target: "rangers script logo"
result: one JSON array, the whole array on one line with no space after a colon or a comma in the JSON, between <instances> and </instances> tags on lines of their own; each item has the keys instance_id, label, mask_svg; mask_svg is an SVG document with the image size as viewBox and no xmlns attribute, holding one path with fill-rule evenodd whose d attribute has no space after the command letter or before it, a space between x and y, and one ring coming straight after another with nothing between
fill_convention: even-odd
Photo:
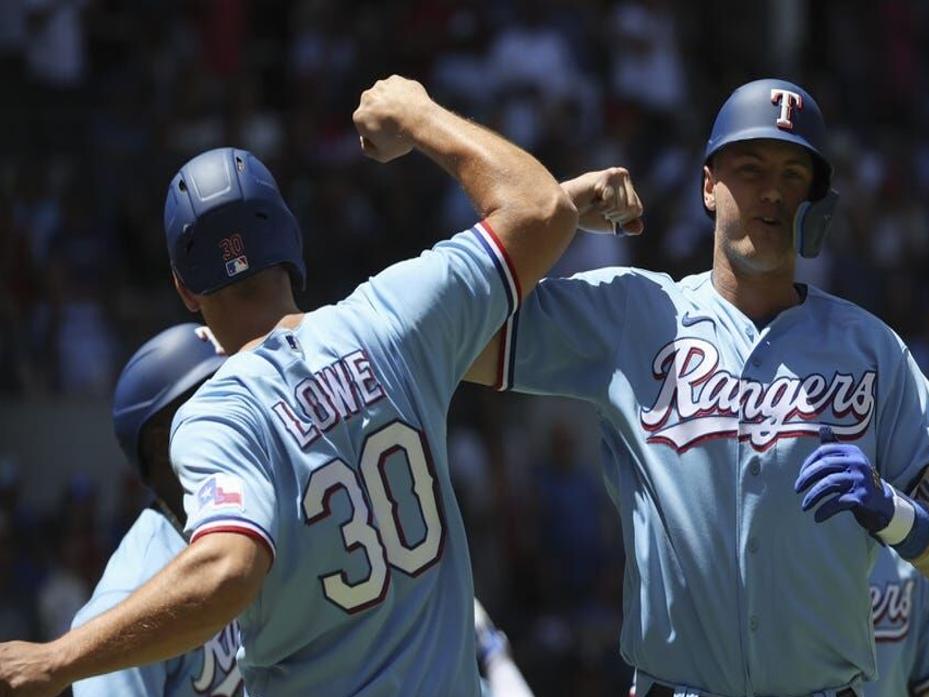
<instances>
[{"instance_id":1,"label":"rangers script logo","mask_svg":"<svg viewBox=\"0 0 929 697\"><path fill-rule=\"evenodd\" d=\"M912 599L915 583L911 578L901 583L887 583L883 589L876 585L870 585L870 594L875 640L881 642L904 640L909 631L912 606Z\"/></svg>"},{"instance_id":2,"label":"rangers script logo","mask_svg":"<svg viewBox=\"0 0 929 697\"><path fill-rule=\"evenodd\" d=\"M239 628L237 622L233 622L222 630L202 647L204 659L200 675L193 680L193 688L199 694L209 695L211 697L232 697L241 694L243 680L236 664L236 655L240 642Z\"/></svg>"},{"instance_id":3,"label":"rangers script logo","mask_svg":"<svg viewBox=\"0 0 929 697\"><path fill-rule=\"evenodd\" d=\"M653 406L640 409L640 424L651 433L647 442L664 444L682 452L705 440L716 438L736 438L749 442L757 450L764 451L780 438L818 434L819 425L829 425L839 440L855 439L865 432L871 422L875 405L876 371L867 371L856 381L854 375L835 373L830 382L821 374L812 374L805 377L779 377L769 384L744 379L718 368L720 354L714 345L699 338L679 338L665 345L655 356L652 367L654 378L663 381ZM823 422L819 418L828 412L832 414Z\"/></svg>"}]
</instances>

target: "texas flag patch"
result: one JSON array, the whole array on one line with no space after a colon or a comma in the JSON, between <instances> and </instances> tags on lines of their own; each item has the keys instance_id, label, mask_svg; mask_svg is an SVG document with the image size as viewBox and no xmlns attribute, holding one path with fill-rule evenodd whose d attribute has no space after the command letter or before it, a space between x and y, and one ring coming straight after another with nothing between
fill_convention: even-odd
<instances>
[{"instance_id":1,"label":"texas flag patch","mask_svg":"<svg viewBox=\"0 0 929 697\"><path fill-rule=\"evenodd\" d=\"M226 262L226 270L229 277L235 276L249 269L249 264L246 255L241 255Z\"/></svg>"},{"instance_id":2,"label":"texas flag patch","mask_svg":"<svg viewBox=\"0 0 929 697\"><path fill-rule=\"evenodd\" d=\"M241 511L245 511L244 490L242 479L226 474L216 474L207 479L201 486L196 495L199 512L205 509L220 510L234 509Z\"/></svg>"}]
</instances>

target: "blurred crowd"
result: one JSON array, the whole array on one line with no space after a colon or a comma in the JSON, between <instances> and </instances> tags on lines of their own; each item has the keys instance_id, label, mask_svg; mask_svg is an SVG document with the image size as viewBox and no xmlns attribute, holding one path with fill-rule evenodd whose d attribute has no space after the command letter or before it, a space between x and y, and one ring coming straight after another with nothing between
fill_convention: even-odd
<instances>
[{"instance_id":1,"label":"blurred crowd","mask_svg":"<svg viewBox=\"0 0 929 697\"><path fill-rule=\"evenodd\" d=\"M815 95L826 117L841 209L826 254L801 266L802 277L877 314L904 336L924 370L929 370L929 118L928 3L852 0L689 3L666 0L423 0L406 2L242 0L7 0L0 4L0 75L5 93L0 119L0 395L14 399L109 398L118 370L136 347L157 331L187 317L171 286L161 224L165 186L181 163L203 149L230 144L251 150L269 165L303 227L310 281L297 300L306 309L339 299L367 276L474 222L474 212L460 188L418 155L383 167L362 158L350 117L361 90L394 71L421 80L437 101L498 130L534 153L559 179L616 163L630 169L646 208L646 234L634 240L579 236L554 273L626 263L680 275L709 268L712 228L698 196L703 147L716 110L734 86L771 75L795 80ZM621 609L622 552L619 531L593 461L568 415L536 409L532 401L464 387L452 407L451 457L470 533L478 591L492 615L504 626L537 694L613 694L628 676L616 650ZM30 511L19 503L16 465L0 446L0 638L55 636L87 596L114 544L146 497L128 476L114 520L99 519L94 481L76 476L67 483L57 512Z\"/></svg>"}]
</instances>

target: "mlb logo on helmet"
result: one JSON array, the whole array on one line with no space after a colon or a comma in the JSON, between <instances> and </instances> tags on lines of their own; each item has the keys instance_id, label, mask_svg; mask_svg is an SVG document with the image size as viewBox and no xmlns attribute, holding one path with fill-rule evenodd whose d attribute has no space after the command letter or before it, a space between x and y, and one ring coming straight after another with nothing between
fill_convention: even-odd
<instances>
[{"instance_id":1,"label":"mlb logo on helmet","mask_svg":"<svg viewBox=\"0 0 929 697\"><path fill-rule=\"evenodd\" d=\"M240 234L236 233L226 238L220 240L219 246L222 253L225 264L227 276L231 277L248 270L249 266L247 257L244 253L244 243Z\"/></svg>"},{"instance_id":2,"label":"mlb logo on helmet","mask_svg":"<svg viewBox=\"0 0 929 697\"><path fill-rule=\"evenodd\" d=\"M227 275L231 277L239 274L249 269L249 266L247 258L244 254L226 262L226 269Z\"/></svg>"}]
</instances>

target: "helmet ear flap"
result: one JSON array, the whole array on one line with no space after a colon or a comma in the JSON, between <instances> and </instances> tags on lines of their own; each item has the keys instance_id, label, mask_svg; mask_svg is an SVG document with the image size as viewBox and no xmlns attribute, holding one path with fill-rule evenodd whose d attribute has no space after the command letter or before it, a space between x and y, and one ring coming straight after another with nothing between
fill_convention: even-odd
<instances>
[{"instance_id":1,"label":"helmet ear flap","mask_svg":"<svg viewBox=\"0 0 929 697\"><path fill-rule=\"evenodd\" d=\"M805 258L814 258L819 255L826 239L839 197L837 191L829 190L821 199L814 201L805 201L798 208L793 220L793 236L795 249L799 255Z\"/></svg>"}]
</instances>

